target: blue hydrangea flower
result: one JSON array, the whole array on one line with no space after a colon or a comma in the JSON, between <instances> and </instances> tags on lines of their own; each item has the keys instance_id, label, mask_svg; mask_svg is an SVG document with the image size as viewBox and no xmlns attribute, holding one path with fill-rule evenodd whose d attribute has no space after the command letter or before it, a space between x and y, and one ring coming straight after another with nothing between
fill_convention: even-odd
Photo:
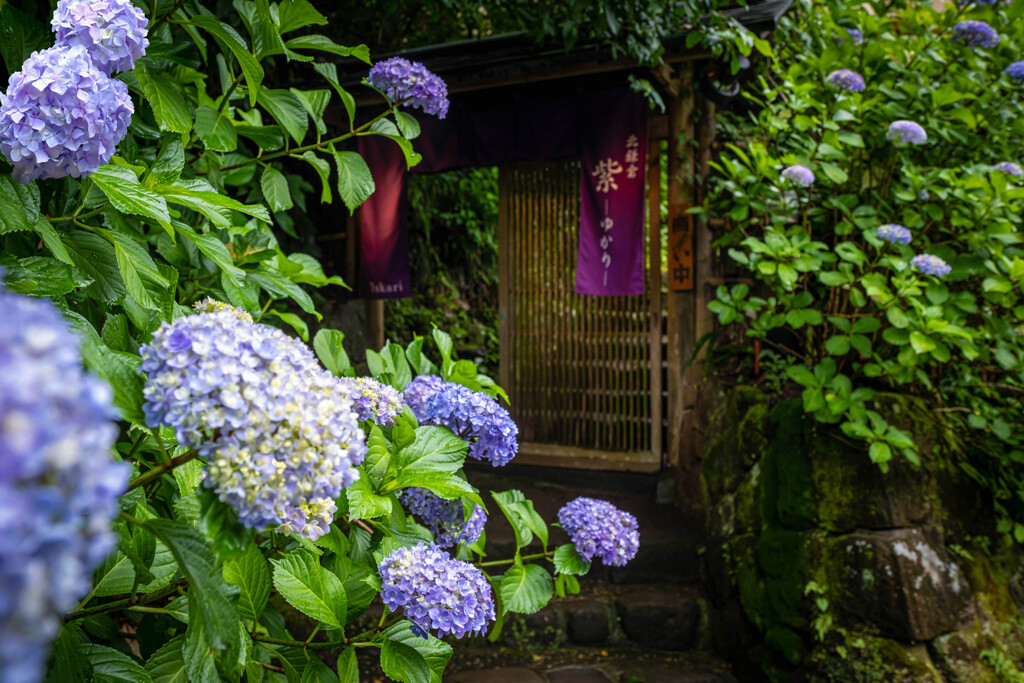
<instances>
[{"instance_id":1,"label":"blue hydrangea flower","mask_svg":"<svg viewBox=\"0 0 1024 683\"><path fill-rule=\"evenodd\" d=\"M435 544L445 549L459 544L474 544L480 537L487 519L486 513L482 507L475 505L469 519L465 519L463 504L460 500L449 501L441 498L428 490L420 488L409 488L400 493L400 501L409 513L419 516L435 537Z\"/></svg>"},{"instance_id":2,"label":"blue hydrangea flower","mask_svg":"<svg viewBox=\"0 0 1024 683\"><path fill-rule=\"evenodd\" d=\"M1024 177L1024 170L1022 170L1021 166L1012 162L1006 161L995 164L993 168L994 171L1001 172L1016 177Z\"/></svg>"},{"instance_id":3,"label":"blue hydrangea flower","mask_svg":"<svg viewBox=\"0 0 1024 683\"><path fill-rule=\"evenodd\" d=\"M518 428L509 415L493 398L458 384L440 381L440 378L424 379L419 376L405 388L404 399L422 424L446 426L469 443L468 456L476 459L489 461L495 467L507 464L518 452Z\"/></svg>"},{"instance_id":4,"label":"blue hydrangea flower","mask_svg":"<svg viewBox=\"0 0 1024 683\"><path fill-rule=\"evenodd\" d=\"M92 573L116 544L110 521L118 515L117 499L126 487L131 468L113 461L109 452L118 435L110 388L82 370L78 339L52 303L0 290L0 501L0 678L6 683L36 683L42 679L49 645L60 629L63 616L88 594L92 584Z\"/></svg>"},{"instance_id":5,"label":"blue hydrangea flower","mask_svg":"<svg viewBox=\"0 0 1024 683\"><path fill-rule=\"evenodd\" d=\"M1024 81L1024 61L1017 61L1012 63L1003 70L1010 77L1016 80Z\"/></svg>"},{"instance_id":6,"label":"blue hydrangea flower","mask_svg":"<svg viewBox=\"0 0 1024 683\"><path fill-rule=\"evenodd\" d=\"M147 32L148 18L128 0L60 0L51 21L52 27L57 37L57 45L65 47L78 46L85 48L96 66L108 75L121 71L128 71L134 68L134 62L143 56L148 45Z\"/></svg>"},{"instance_id":7,"label":"blue hydrangea flower","mask_svg":"<svg viewBox=\"0 0 1024 683\"><path fill-rule=\"evenodd\" d=\"M891 243L909 244L912 237L910 230L903 226L898 224L886 224L879 227L876 232L876 236L880 239L885 240Z\"/></svg>"},{"instance_id":8,"label":"blue hydrangea flower","mask_svg":"<svg viewBox=\"0 0 1024 683\"><path fill-rule=\"evenodd\" d=\"M0 95L0 150L14 166L14 177L24 185L37 178L81 177L90 174L109 161L118 143L124 138L134 109L125 84L108 76L96 67L82 46L70 47L54 47L33 53L10 79L6 95Z\"/></svg>"},{"instance_id":9,"label":"blue hydrangea flower","mask_svg":"<svg viewBox=\"0 0 1024 683\"><path fill-rule=\"evenodd\" d=\"M143 372L147 373L144 410L148 426L173 426L179 444L197 448L207 462L204 484L214 490L220 499L233 507L246 527L260 529L276 524L279 530L315 539L328 531L336 509L334 499L359 476L355 468L363 459L367 450L347 388L320 366L309 348L275 328L253 323L246 312L206 301L197 307L200 313L163 324L140 350Z\"/></svg>"},{"instance_id":10,"label":"blue hydrangea flower","mask_svg":"<svg viewBox=\"0 0 1024 683\"><path fill-rule=\"evenodd\" d=\"M923 202L928 202L930 199L930 195L928 191L923 189L919 192L918 199Z\"/></svg>"},{"instance_id":11,"label":"blue hydrangea flower","mask_svg":"<svg viewBox=\"0 0 1024 683\"><path fill-rule=\"evenodd\" d=\"M855 28L844 27L844 31L849 35L854 45L859 45L863 43L863 35L861 31ZM838 44L842 44L844 41L844 36L840 34L835 36L835 39Z\"/></svg>"},{"instance_id":12,"label":"blue hydrangea flower","mask_svg":"<svg viewBox=\"0 0 1024 683\"><path fill-rule=\"evenodd\" d=\"M862 92L865 87L865 82L862 76L856 72L849 69L842 69L833 72L826 78L827 82L837 88L853 92Z\"/></svg>"},{"instance_id":13,"label":"blue hydrangea flower","mask_svg":"<svg viewBox=\"0 0 1024 683\"><path fill-rule=\"evenodd\" d=\"M632 515L617 508L609 502L586 497L580 497L564 505L558 512L559 523L568 534L579 555L590 562L595 557L602 560L604 564L611 566L622 566L635 556L639 546L639 536L637 520Z\"/></svg>"},{"instance_id":14,"label":"blue hydrangea flower","mask_svg":"<svg viewBox=\"0 0 1024 683\"><path fill-rule=\"evenodd\" d=\"M942 259L936 256L928 254L921 254L912 259L911 264L923 272L937 277L941 277L947 274L951 271L951 267Z\"/></svg>"},{"instance_id":15,"label":"blue hydrangea flower","mask_svg":"<svg viewBox=\"0 0 1024 683\"><path fill-rule=\"evenodd\" d=\"M470 633L484 634L488 624L495 619L493 595L489 581L481 571L471 564L454 559L435 546L419 543L415 547L396 549L385 558L378 568L382 583L381 598L391 611L403 608L406 616L413 625L412 630L422 637L427 637L427 632L433 630L439 638L450 634L460 638Z\"/></svg>"},{"instance_id":16,"label":"blue hydrangea flower","mask_svg":"<svg viewBox=\"0 0 1024 683\"><path fill-rule=\"evenodd\" d=\"M420 63L410 61L400 57L394 57L372 66L367 79L370 85L382 91L396 104L419 108L428 114L436 115L441 119L445 118L448 110L447 87L443 80L428 70Z\"/></svg>"},{"instance_id":17,"label":"blue hydrangea flower","mask_svg":"<svg viewBox=\"0 0 1024 683\"><path fill-rule=\"evenodd\" d=\"M1000 39L995 29L985 22L976 20L968 20L957 23L953 30L953 40L964 44L970 47L977 47L992 48L998 45Z\"/></svg>"},{"instance_id":18,"label":"blue hydrangea flower","mask_svg":"<svg viewBox=\"0 0 1024 683\"><path fill-rule=\"evenodd\" d=\"M338 380L339 385L347 389L354 402L360 422L371 420L381 426L391 426L402 411L402 399L397 390L374 379L366 377L350 378L345 377Z\"/></svg>"},{"instance_id":19,"label":"blue hydrangea flower","mask_svg":"<svg viewBox=\"0 0 1024 683\"><path fill-rule=\"evenodd\" d=\"M797 164L790 166L783 170L781 174L782 178L787 179L805 187L811 186L815 181L815 175L810 169L801 165Z\"/></svg>"},{"instance_id":20,"label":"blue hydrangea flower","mask_svg":"<svg viewBox=\"0 0 1024 683\"><path fill-rule=\"evenodd\" d=\"M890 124L886 137L900 145L914 144L918 145L923 144L927 141L927 133L920 125L913 121L899 120Z\"/></svg>"}]
</instances>

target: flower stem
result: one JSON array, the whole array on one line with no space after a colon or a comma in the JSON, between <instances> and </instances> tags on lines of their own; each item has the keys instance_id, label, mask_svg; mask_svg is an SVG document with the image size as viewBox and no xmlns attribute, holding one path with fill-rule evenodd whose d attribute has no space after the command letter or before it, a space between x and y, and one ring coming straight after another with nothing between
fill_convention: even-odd
<instances>
[{"instance_id":1,"label":"flower stem","mask_svg":"<svg viewBox=\"0 0 1024 683\"><path fill-rule=\"evenodd\" d=\"M514 557L509 559L497 560L485 562L480 562L476 563L478 567L497 566L515 563ZM554 551L546 551L544 552L523 556L519 559L523 561L550 557L554 555Z\"/></svg>"},{"instance_id":2,"label":"flower stem","mask_svg":"<svg viewBox=\"0 0 1024 683\"><path fill-rule=\"evenodd\" d=\"M162 464L156 466L132 480L129 484L127 491L131 491L152 481L160 477L164 474L189 461L198 456L198 451L193 449Z\"/></svg>"}]
</instances>

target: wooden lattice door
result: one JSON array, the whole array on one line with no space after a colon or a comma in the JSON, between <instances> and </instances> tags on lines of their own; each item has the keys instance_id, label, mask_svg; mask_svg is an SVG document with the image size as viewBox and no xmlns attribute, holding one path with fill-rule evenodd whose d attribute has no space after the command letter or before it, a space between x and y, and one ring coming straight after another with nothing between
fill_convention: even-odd
<instances>
[{"instance_id":1,"label":"wooden lattice door","mask_svg":"<svg viewBox=\"0 0 1024 683\"><path fill-rule=\"evenodd\" d=\"M579 225L579 161L563 161L501 168L499 212L501 379L510 396L512 414L520 429L521 462L602 469L653 471L661 467L661 310L659 241L652 242L647 292L644 296L614 297L583 296L574 292ZM657 165L652 166L652 179L656 181Z\"/></svg>"}]
</instances>

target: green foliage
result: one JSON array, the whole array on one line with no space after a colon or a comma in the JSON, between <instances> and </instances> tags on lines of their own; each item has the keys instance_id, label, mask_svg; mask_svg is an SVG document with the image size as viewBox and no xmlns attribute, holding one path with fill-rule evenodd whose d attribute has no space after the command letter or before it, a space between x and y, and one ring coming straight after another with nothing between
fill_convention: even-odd
<instances>
[{"instance_id":1,"label":"green foliage","mask_svg":"<svg viewBox=\"0 0 1024 683\"><path fill-rule=\"evenodd\" d=\"M799 384L805 411L863 444L870 458L884 470L893 458L920 459L908 425L893 424L875 400L883 392L918 394L964 433L970 456L962 466L994 494L997 511L1009 520L1024 520L1024 431L1020 431L1024 368L1024 305L1024 254L1019 246L1023 190L1018 179L992 169L998 161L1019 161L1024 122L1018 114L1024 89L1002 71L1024 48L1021 3L933 6L906 2L851 5L824 0L802 0L786 15L777 42L776 60L750 90L754 114L719 119L732 140L713 165L717 173L702 211L727 218L728 227L716 242L756 284L720 288L711 308L722 324L743 324L747 335L770 347L767 385ZM992 49L969 47L951 40L952 26L965 19L983 20L1000 30L1000 45ZM926 145L901 147L885 137L890 123L899 120L916 121L929 133ZM861 73L867 84L862 94L839 90L825 82L829 73L846 67ZM925 274L910 264L914 254L939 255L953 270L942 278ZM781 169L797 163L810 167L818 178L811 188L795 187L780 178ZM908 227L914 237L909 245L887 243L876 235L877 227L890 222ZM862 30L865 42L856 46L845 29Z\"/></svg>"}]
</instances>

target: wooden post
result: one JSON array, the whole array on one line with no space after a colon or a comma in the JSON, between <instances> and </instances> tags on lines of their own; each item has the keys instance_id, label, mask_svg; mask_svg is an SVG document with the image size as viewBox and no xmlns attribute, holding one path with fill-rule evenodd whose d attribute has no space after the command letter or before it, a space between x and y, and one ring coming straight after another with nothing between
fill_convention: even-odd
<instances>
[{"instance_id":1,"label":"wooden post","mask_svg":"<svg viewBox=\"0 0 1024 683\"><path fill-rule=\"evenodd\" d=\"M715 330L714 316L707 305L716 298L715 289L718 280L711 245L715 238L706 220L700 217L695 223L695 334L698 341ZM710 338L700 349L693 363L687 371L690 383L697 388L695 410L693 414L695 441L698 457L702 457L704 429L709 417L714 391L705 370L707 351L711 343ZM706 195L706 183L711 171L710 164L715 135L715 103L698 95L697 110L701 113L697 131L697 177L701 180L696 188L697 202L703 202Z\"/></svg>"},{"instance_id":2,"label":"wooden post","mask_svg":"<svg viewBox=\"0 0 1024 683\"><path fill-rule=\"evenodd\" d=\"M499 170L498 198L499 204L498 229L499 307L499 382L509 395L509 399L514 405L517 401L512 381L512 371L514 360L513 337L514 306L513 295L513 268L514 258L509 217L509 169L503 165Z\"/></svg>"},{"instance_id":3,"label":"wooden post","mask_svg":"<svg viewBox=\"0 0 1024 683\"><path fill-rule=\"evenodd\" d=\"M696 296L691 272L687 279L684 272L670 273L666 306L667 322L667 374L668 404L667 455L669 464L677 467L678 485L684 501L689 507L700 507L701 492L697 437L695 426L696 389L693 373L686 370L694 351L696 339ZM673 249L685 249L688 243L679 237L692 238L692 216L686 213L693 200L694 160L689 146L694 137L693 121L694 99L691 70L682 74L678 98L670 98L668 105L669 146L668 175L669 263L683 264L682 254L672 254ZM692 289L684 289L688 278Z\"/></svg>"},{"instance_id":4,"label":"wooden post","mask_svg":"<svg viewBox=\"0 0 1024 683\"><path fill-rule=\"evenodd\" d=\"M367 315L369 323L370 335L370 343L372 348L379 351L384 346L386 337L384 318L384 312L385 301L380 299L367 299Z\"/></svg>"},{"instance_id":5,"label":"wooden post","mask_svg":"<svg viewBox=\"0 0 1024 683\"><path fill-rule=\"evenodd\" d=\"M648 298L650 318L650 345L649 350L651 442L651 451L660 459L663 447L662 360L662 355L661 242L660 142L662 138L652 133L649 143L648 198L648 249L649 261L648 284Z\"/></svg>"}]
</instances>

